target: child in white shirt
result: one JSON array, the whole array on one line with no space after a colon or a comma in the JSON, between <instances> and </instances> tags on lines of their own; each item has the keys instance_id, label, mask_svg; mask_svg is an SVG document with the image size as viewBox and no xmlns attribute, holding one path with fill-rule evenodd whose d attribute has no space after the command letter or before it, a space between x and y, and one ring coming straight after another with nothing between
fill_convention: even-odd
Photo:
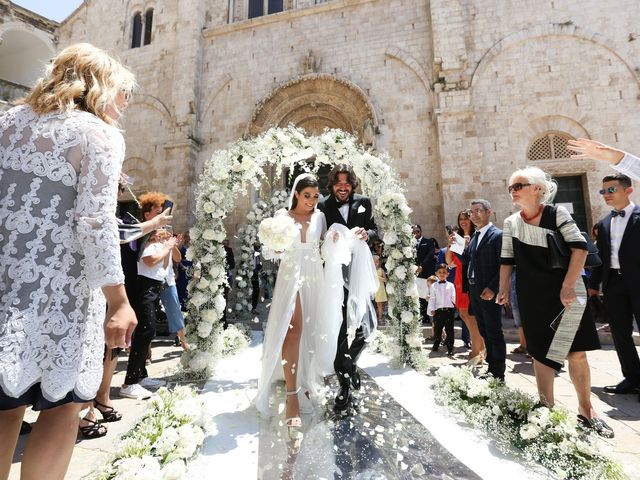
<instances>
[{"instance_id":1,"label":"child in white shirt","mask_svg":"<svg viewBox=\"0 0 640 480\"><path fill-rule=\"evenodd\" d=\"M434 342L432 350L437 353L442 337L442 331L444 327L446 334L445 344L448 356L453 356L454 336L454 320L456 293L454 284L446 280L449 273L446 263L437 265L435 275L438 281L431 286L428 307L428 311L434 318Z\"/></svg>"}]
</instances>

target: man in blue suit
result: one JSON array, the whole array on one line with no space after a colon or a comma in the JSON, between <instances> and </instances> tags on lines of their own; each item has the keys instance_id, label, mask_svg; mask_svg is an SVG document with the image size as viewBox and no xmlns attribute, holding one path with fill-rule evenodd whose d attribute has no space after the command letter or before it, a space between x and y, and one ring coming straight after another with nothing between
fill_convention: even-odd
<instances>
[{"instance_id":1,"label":"man in blue suit","mask_svg":"<svg viewBox=\"0 0 640 480\"><path fill-rule=\"evenodd\" d=\"M476 317L480 332L485 341L489 374L504 382L506 353L506 345L502 329L501 314L501 306L495 303L495 296L498 290L501 251L502 245L502 230L494 226L490 220L492 213L491 205L488 201L481 199L471 201L471 220L477 229L463 253L463 261L468 272L470 304L470 310Z\"/></svg>"}]
</instances>

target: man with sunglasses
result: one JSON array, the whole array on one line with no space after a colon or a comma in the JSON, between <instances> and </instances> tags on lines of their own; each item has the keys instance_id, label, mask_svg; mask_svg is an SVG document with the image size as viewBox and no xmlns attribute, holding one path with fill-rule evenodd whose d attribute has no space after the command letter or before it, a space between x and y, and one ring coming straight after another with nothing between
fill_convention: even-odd
<instances>
[{"instance_id":1,"label":"man with sunglasses","mask_svg":"<svg viewBox=\"0 0 640 480\"><path fill-rule=\"evenodd\" d=\"M604 296L604 304L610 323L611 332L624 378L619 384L604 387L604 392L620 394L640 392L640 360L633 338L633 318L640 322L640 234L640 207L629 200L633 189L631 179L625 175L619 173L603 177L603 188L599 191L607 204L614 209L597 223L598 236L597 243L603 265L594 269L589 281L589 296L599 296L601 285Z\"/></svg>"},{"instance_id":2,"label":"man with sunglasses","mask_svg":"<svg viewBox=\"0 0 640 480\"><path fill-rule=\"evenodd\" d=\"M462 259L468 274L470 304L469 313L475 315L480 332L485 341L488 374L504 382L506 362L506 345L502 328L501 312L503 308L494 301L498 291L501 253L503 232L491 222L492 211L491 204L486 200L479 199L471 201L470 218L475 227L476 231L464 251Z\"/></svg>"}]
</instances>

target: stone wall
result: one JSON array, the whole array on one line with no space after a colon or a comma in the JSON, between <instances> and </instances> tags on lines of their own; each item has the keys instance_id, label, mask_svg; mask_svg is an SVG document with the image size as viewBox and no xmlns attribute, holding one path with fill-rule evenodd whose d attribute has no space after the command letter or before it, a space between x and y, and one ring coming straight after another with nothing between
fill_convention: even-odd
<instances>
[{"instance_id":1,"label":"stone wall","mask_svg":"<svg viewBox=\"0 0 640 480\"><path fill-rule=\"evenodd\" d=\"M124 169L137 178L136 191L163 189L176 199L180 230L192 220L195 178L210 155L249 132L257 105L275 91L306 74L328 75L358 87L371 104L378 128L375 146L390 153L406 185L415 220L423 225L426 233L443 240L442 224L454 222L456 212L477 196L493 201L498 225L513 209L506 191L507 176L514 169L534 162L556 175L582 175L585 179L585 202L592 221L607 211L596 192L601 177L609 171L606 165L562 159L529 161L526 153L534 137L550 130L574 136L589 136L631 151L640 152L639 80L640 44L634 20L640 15L640 4L633 0L608 1L605 15L598 1L519 0L511 2L492 0L375 0L285 1L285 12L246 20L246 1L212 0L103 1L87 0L58 30L61 47L76 41L90 41L119 55L137 74L140 88L125 118L127 158ZM152 44L131 50L131 16L150 7L155 8ZM249 202L248 195L229 218L228 227L234 232ZM316 93L320 102L330 103L326 86ZM304 107L310 112L315 101ZM314 92L300 90L311 98Z\"/></svg>"}]
</instances>

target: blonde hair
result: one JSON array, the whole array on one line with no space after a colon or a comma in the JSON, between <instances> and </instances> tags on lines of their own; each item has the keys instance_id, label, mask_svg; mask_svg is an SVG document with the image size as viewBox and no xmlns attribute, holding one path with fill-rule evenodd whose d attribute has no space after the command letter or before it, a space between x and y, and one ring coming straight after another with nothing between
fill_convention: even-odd
<instances>
[{"instance_id":1,"label":"blonde hair","mask_svg":"<svg viewBox=\"0 0 640 480\"><path fill-rule=\"evenodd\" d=\"M39 115L58 111L69 112L78 109L92 113L108 124L118 126L118 121L107 114L108 107L116 109L115 101L119 91L129 96L135 87L135 78L132 72L101 49L87 43L79 43L70 46L61 51L47 67L44 76L40 78L30 92L21 102L27 104Z\"/></svg>"},{"instance_id":2,"label":"blonde hair","mask_svg":"<svg viewBox=\"0 0 640 480\"><path fill-rule=\"evenodd\" d=\"M537 167L527 166L527 167L514 171L510 177L509 184L512 184L514 178L519 177L525 178L531 185L539 186L540 190L539 201L542 203L551 203L556 195L558 187L556 181L552 179L550 175Z\"/></svg>"}]
</instances>

